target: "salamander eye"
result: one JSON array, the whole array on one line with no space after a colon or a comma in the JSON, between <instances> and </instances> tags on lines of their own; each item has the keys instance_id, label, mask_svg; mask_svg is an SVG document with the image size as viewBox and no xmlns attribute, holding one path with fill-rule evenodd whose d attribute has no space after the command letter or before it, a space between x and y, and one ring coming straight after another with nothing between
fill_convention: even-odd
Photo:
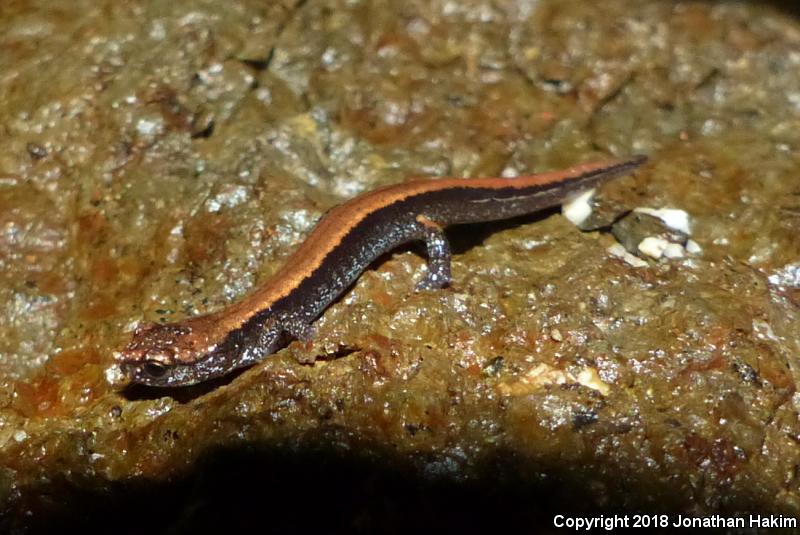
<instances>
[{"instance_id":1,"label":"salamander eye","mask_svg":"<svg viewBox=\"0 0 800 535\"><path fill-rule=\"evenodd\" d=\"M153 378L158 378L162 377L166 374L167 370L167 366L163 364L156 361L151 360L143 363L142 369L146 374Z\"/></svg>"}]
</instances>

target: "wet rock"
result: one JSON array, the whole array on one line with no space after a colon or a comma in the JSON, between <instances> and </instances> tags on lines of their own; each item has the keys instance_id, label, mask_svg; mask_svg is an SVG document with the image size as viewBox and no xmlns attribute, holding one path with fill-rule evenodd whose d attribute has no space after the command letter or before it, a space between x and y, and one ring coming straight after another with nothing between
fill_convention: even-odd
<instances>
[{"instance_id":1,"label":"wet rock","mask_svg":"<svg viewBox=\"0 0 800 535\"><path fill-rule=\"evenodd\" d=\"M220 2L79 0L69 3L5 2L0 24L0 532L94 520L105 530L196 532L240 526L289 532L318 521L322 531L496 531L518 519L528 532L535 519L547 522L568 503L589 510L800 514L797 383L800 327L796 203L798 20L773 2L543 1ZM388 253L317 320L314 346L296 345L237 375L180 391L112 388L105 376L137 323L172 321L228 307L276 272L323 212L356 194L418 176L511 176L639 153L650 156L645 168L600 187L582 233L554 210L516 220L447 230L455 251L451 289L414 292L425 261L413 246ZM649 211L618 217L633 207L669 207L691 215L691 238ZM685 248L681 262L663 258L671 245ZM642 243L663 260L639 259Z\"/></svg>"}]
</instances>

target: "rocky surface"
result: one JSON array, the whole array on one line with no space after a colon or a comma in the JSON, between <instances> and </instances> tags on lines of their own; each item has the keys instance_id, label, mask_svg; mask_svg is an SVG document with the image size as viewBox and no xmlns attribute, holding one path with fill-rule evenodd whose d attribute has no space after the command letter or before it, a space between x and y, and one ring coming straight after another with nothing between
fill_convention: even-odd
<instances>
[{"instance_id":1,"label":"rocky surface","mask_svg":"<svg viewBox=\"0 0 800 535\"><path fill-rule=\"evenodd\" d=\"M800 514L800 397L795 393L800 374L800 150L800 24L790 4L662 1L658 0L441 2L79 1L68 3L21 0L0 5L0 494L4 530L22 532L65 520L133 532L144 525L183 534L201 526L323 526L336 530L456 528L549 522L553 511L643 510L647 512ZM482 176L551 170L592 158L648 153L648 166L601 189L598 212L618 213L643 207L681 209L689 215L695 248L678 258L633 257L607 231L581 232L555 211L505 223L454 229L454 284L443 291L413 292L425 264L413 246L383 259L320 319L314 344L296 344L228 381L182 391L114 390L105 379L113 356L140 321L172 321L224 307L270 276L328 208L364 191L419 175Z\"/></svg>"}]
</instances>

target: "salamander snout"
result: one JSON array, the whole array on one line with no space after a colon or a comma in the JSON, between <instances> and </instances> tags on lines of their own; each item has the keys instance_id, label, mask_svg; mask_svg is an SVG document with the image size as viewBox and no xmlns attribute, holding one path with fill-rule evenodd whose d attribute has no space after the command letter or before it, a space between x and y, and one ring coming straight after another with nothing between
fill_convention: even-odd
<instances>
[{"instance_id":1,"label":"salamander snout","mask_svg":"<svg viewBox=\"0 0 800 535\"><path fill-rule=\"evenodd\" d=\"M152 324L137 328L130 343L120 352L115 355L122 373L133 381L156 386L168 386L176 380L178 375L183 376L186 372L180 373L200 355L205 354L209 349L204 336L197 330L186 324Z\"/></svg>"},{"instance_id":2,"label":"salamander snout","mask_svg":"<svg viewBox=\"0 0 800 535\"><path fill-rule=\"evenodd\" d=\"M214 315L192 317L179 323L149 325L136 329L131 340L123 350L115 354L117 364L108 368L106 375L108 382L118 388L124 388L133 383L156 387L178 387L187 386L225 375L232 370L251 365L274 353L286 343L285 329L280 322L260 318L258 322L243 328L230 330Z\"/></svg>"}]
</instances>

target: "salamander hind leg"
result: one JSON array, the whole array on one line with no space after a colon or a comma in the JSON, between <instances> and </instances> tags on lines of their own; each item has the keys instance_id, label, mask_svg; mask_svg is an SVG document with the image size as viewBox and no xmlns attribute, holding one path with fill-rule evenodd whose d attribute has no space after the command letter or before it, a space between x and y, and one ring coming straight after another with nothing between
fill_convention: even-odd
<instances>
[{"instance_id":1,"label":"salamander hind leg","mask_svg":"<svg viewBox=\"0 0 800 535\"><path fill-rule=\"evenodd\" d=\"M416 287L417 291L442 288L451 284L451 253L449 244L441 226L422 215L417 215L416 220L420 227L421 233L426 245L427 253L427 264L428 272L424 279L419 282Z\"/></svg>"}]
</instances>

